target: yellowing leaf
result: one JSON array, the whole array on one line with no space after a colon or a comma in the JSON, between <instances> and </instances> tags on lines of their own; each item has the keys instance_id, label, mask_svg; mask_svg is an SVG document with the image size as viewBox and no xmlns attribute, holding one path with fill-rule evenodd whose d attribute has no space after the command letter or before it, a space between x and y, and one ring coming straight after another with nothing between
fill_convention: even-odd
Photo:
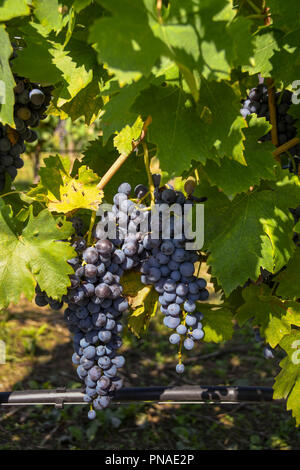
<instances>
[{"instance_id":1,"label":"yellowing leaf","mask_svg":"<svg viewBox=\"0 0 300 470\"><path fill-rule=\"evenodd\" d=\"M70 164L69 160L60 156L51 157L44 160L45 166L40 169L41 182L27 194L37 200L43 200L47 204L50 211L54 211L62 213L68 213L78 209L84 209L97 210L98 206L101 202L103 197L103 191L98 189L99 177L92 170L85 166L81 166L78 171L78 176L71 176L70 171Z\"/></svg>"},{"instance_id":2,"label":"yellowing leaf","mask_svg":"<svg viewBox=\"0 0 300 470\"><path fill-rule=\"evenodd\" d=\"M83 209L97 210L98 206L101 202L103 197L103 191L98 189L97 185L99 181L97 177L92 170L86 169L88 168L84 166L79 169L78 178L71 178L67 176L63 177L63 186L60 187L60 199L49 200L48 209L52 211L67 213L80 208Z\"/></svg>"},{"instance_id":3,"label":"yellowing leaf","mask_svg":"<svg viewBox=\"0 0 300 470\"><path fill-rule=\"evenodd\" d=\"M141 333L146 331L148 328L152 317L155 316L157 309L157 303L158 295L151 286L144 286L140 280L139 274L133 272L131 273L127 273L122 279L123 289L123 293L128 299L131 312L128 319L128 327L135 336L140 337Z\"/></svg>"},{"instance_id":4,"label":"yellowing leaf","mask_svg":"<svg viewBox=\"0 0 300 470\"><path fill-rule=\"evenodd\" d=\"M132 152L132 143L139 138L143 127L143 123L142 118L138 117L133 125L133 126L126 125L116 136L114 139L114 146L118 149L119 153L127 155Z\"/></svg>"}]
</instances>

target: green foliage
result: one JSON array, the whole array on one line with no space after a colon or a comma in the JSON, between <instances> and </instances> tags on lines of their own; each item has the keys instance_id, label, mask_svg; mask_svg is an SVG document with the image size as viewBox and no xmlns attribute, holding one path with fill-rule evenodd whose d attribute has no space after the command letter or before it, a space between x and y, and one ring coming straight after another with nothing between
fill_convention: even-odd
<instances>
[{"instance_id":1,"label":"green foliage","mask_svg":"<svg viewBox=\"0 0 300 470\"><path fill-rule=\"evenodd\" d=\"M140 95L134 105L134 109L144 116L152 115L152 123L149 129L149 140L156 145L158 149L157 153L162 171L166 174L166 180L181 174L188 168L191 161L197 159L198 161L205 162L210 148L208 142L205 125L194 109L188 106L187 100L188 96L176 87L162 87L152 86Z\"/></svg>"},{"instance_id":2,"label":"green foliage","mask_svg":"<svg viewBox=\"0 0 300 470\"><path fill-rule=\"evenodd\" d=\"M59 12L59 5L58 0L33 0L34 14L39 23L43 26L45 31L48 33L53 30L57 31L61 28L62 22L62 17Z\"/></svg>"},{"instance_id":3,"label":"green foliage","mask_svg":"<svg viewBox=\"0 0 300 470\"><path fill-rule=\"evenodd\" d=\"M112 202L112 198L121 183L125 181L129 182L132 186L134 188L138 183L147 184L147 177L143 158L140 154L133 153L122 166L122 170L113 176L108 186L106 187L104 192L105 198L108 202ZM85 155L82 160L82 164L86 165L99 175L99 177L103 176L119 156L118 150L114 147L112 139L109 140L105 146L101 136L98 140L92 141L85 151Z\"/></svg>"},{"instance_id":4,"label":"green foliage","mask_svg":"<svg viewBox=\"0 0 300 470\"><path fill-rule=\"evenodd\" d=\"M267 179L271 180L276 178L274 170L275 162L272 153L273 148L272 144L268 142L262 145L257 142L258 138L267 133L271 126L266 122L264 118L259 118L251 117L248 123L249 127L243 130L246 137L245 142L245 146L243 154L244 161L239 161L225 157L217 163L211 159L207 161L204 170L211 184L221 188L227 196L234 196L239 193L247 191L251 186L258 185L262 179Z\"/></svg>"},{"instance_id":5,"label":"green foliage","mask_svg":"<svg viewBox=\"0 0 300 470\"><path fill-rule=\"evenodd\" d=\"M0 78L1 82L0 111L0 118L3 123L13 124L13 111L14 97L13 88L15 84L14 80L9 64L9 59L12 53L12 48L10 43L9 38L4 26L0 24L0 39L1 55Z\"/></svg>"},{"instance_id":6,"label":"green foliage","mask_svg":"<svg viewBox=\"0 0 300 470\"><path fill-rule=\"evenodd\" d=\"M30 11L29 4L32 3L28 0L5 0L1 2L0 11L0 22L5 22L14 18L29 15Z\"/></svg>"},{"instance_id":7,"label":"green foliage","mask_svg":"<svg viewBox=\"0 0 300 470\"><path fill-rule=\"evenodd\" d=\"M11 303L17 303L22 293L29 299L33 298L35 285L38 282L42 290L46 291L49 296L58 299L65 294L70 283L69 276L73 271L66 261L74 256L74 251L68 243L60 240L68 239L74 229L71 224L62 219L55 220L47 210L41 211L36 218L31 210L27 223L21 225L19 221L14 217L10 206L1 204L0 215L0 224L1 236L0 247L1 253L5 253L5 258L1 259L0 274L0 309L5 308Z\"/></svg>"},{"instance_id":8,"label":"green foliage","mask_svg":"<svg viewBox=\"0 0 300 470\"><path fill-rule=\"evenodd\" d=\"M243 285L248 279L256 280L260 274L260 266L272 272L276 272L284 266L294 251L294 245L291 238L291 231L294 223L288 208L299 204L300 194L298 182L294 181L297 197L287 192L283 193L281 185L272 190L256 190L236 196L223 214L223 218L218 231L208 243L208 248L210 252L209 262L212 267L212 272L218 279L227 294L239 285ZM294 182L290 181L292 187Z\"/></svg>"},{"instance_id":9,"label":"green foliage","mask_svg":"<svg viewBox=\"0 0 300 470\"><path fill-rule=\"evenodd\" d=\"M120 154L129 155L132 150L132 142L137 141L141 134L143 126L143 122L139 116L132 127L128 125L124 127L120 133L118 133L114 139L114 145L117 149Z\"/></svg>"},{"instance_id":10,"label":"green foliage","mask_svg":"<svg viewBox=\"0 0 300 470\"><path fill-rule=\"evenodd\" d=\"M271 295L270 289L266 286L255 286L253 285L244 290L243 294L245 302L237 311L237 318L241 327L247 320L252 319L254 325L259 325L261 334L273 348L277 346L285 335L289 335L292 330L292 325L296 326L300 326L300 306L297 302L289 301L283 301L276 297Z\"/></svg>"},{"instance_id":11,"label":"green foliage","mask_svg":"<svg viewBox=\"0 0 300 470\"><path fill-rule=\"evenodd\" d=\"M276 378L274 389L274 399L287 399L287 409L292 411L294 417L295 417L297 426L300 426L299 390L300 392L300 332L296 330L292 330L290 334L285 336L279 345L286 351L287 355L280 363L281 371Z\"/></svg>"},{"instance_id":12,"label":"green foliage","mask_svg":"<svg viewBox=\"0 0 300 470\"><path fill-rule=\"evenodd\" d=\"M299 269L300 263L300 248L298 247L295 251L294 255L289 261L285 270L283 271L277 276L276 280L279 284L276 294L285 299L293 298L296 299L299 297L300 287Z\"/></svg>"},{"instance_id":13,"label":"green foliage","mask_svg":"<svg viewBox=\"0 0 300 470\"><path fill-rule=\"evenodd\" d=\"M225 307L209 304L211 305L201 305L201 311L204 316L203 320L204 332L205 333L204 340L206 342L210 342L219 343L230 340L233 334L233 317L231 311Z\"/></svg>"},{"instance_id":14,"label":"green foliage","mask_svg":"<svg viewBox=\"0 0 300 470\"><path fill-rule=\"evenodd\" d=\"M205 341L222 342L231 338L233 331L232 317L235 312L241 325L251 318L260 326L261 334L272 347L280 346L287 354L275 384L275 396L286 398L298 424L300 420L299 389L299 370L291 360L291 340L298 335L300 286L298 281L299 250L293 241L294 232L299 230L299 221L296 227L290 209L300 205L300 179L282 170L273 156L274 146L270 143L260 143L259 139L271 129L263 118L242 118L239 109L249 87L257 83L258 74L265 78L272 77L278 89L288 88L300 73L299 12L296 2L273 0L267 2L271 15L270 25L264 23L264 2L257 0L248 2L225 0L189 0L164 2L160 11L155 0L96 0L68 0L61 6L57 0L5 0L0 7L0 44L1 48L0 79L5 86L5 103L0 104L0 121L13 127L14 73L38 83L55 85L54 98L48 112L63 119L84 120L87 125L95 124L100 135L83 150L83 158L76 160L72 170L69 158L50 156L41 169L39 184L26 193L3 196L6 204L1 201L0 245L5 257L0 266L0 306L5 307L11 302L17 302L22 293L32 299L36 281L52 297L59 298L65 293L71 270L66 260L74 255L67 242L72 230L70 224L53 213L74 213L79 209L95 209L104 195L97 190L97 183L121 154L131 153L132 141L139 138L145 118L152 117L146 138L153 167L161 172L163 183L194 177L197 183L195 195L208 197L205 206L205 244L203 249L213 281L222 292L222 305L203 305ZM128 326L138 335L145 331L156 309L157 298L153 291L140 285L135 276L133 281L132 309ZM104 199L109 202L121 182L127 181L134 187L139 183L148 184L142 149L140 144L105 188ZM261 267L275 275L273 290L261 285ZM17 56L12 60L11 42L18 41ZM299 126L299 107L295 105L290 109ZM6 181L5 192L11 193L10 181Z\"/></svg>"}]
</instances>

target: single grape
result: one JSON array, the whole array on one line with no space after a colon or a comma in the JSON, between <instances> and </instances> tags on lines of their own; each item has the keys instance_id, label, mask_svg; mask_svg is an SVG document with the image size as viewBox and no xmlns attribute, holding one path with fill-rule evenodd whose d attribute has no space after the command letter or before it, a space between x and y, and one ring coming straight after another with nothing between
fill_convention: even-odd
<instances>
[{"instance_id":1,"label":"single grape","mask_svg":"<svg viewBox=\"0 0 300 470\"><path fill-rule=\"evenodd\" d=\"M96 414L95 410L91 409L93 410L89 410L88 415L88 419L93 420L96 418Z\"/></svg>"},{"instance_id":2,"label":"single grape","mask_svg":"<svg viewBox=\"0 0 300 470\"><path fill-rule=\"evenodd\" d=\"M177 364L176 367L176 372L179 374L183 374L184 372L184 368L185 370L184 364Z\"/></svg>"},{"instance_id":3,"label":"single grape","mask_svg":"<svg viewBox=\"0 0 300 470\"><path fill-rule=\"evenodd\" d=\"M180 335L176 333L173 333L169 338L170 343L173 344L178 344L180 341Z\"/></svg>"}]
</instances>

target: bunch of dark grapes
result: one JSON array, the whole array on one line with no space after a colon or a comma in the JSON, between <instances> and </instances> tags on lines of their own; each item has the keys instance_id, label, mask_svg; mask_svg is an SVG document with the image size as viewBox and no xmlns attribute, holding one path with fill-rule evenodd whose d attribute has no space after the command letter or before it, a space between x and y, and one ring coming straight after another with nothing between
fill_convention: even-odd
<instances>
[{"instance_id":1,"label":"bunch of dark grapes","mask_svg":"<svg viewBox=\"0 0 300 470\"><path fill-rule=\"evenodd\" d=\"M91 420L95 417L95 412L108 406L114 394L123 384L117 370L125 364L125 358L117 352L122 344L121 334L122 330L121 317L128 308L128 303L122 294L121 278L125 271L134 270L142 273L142 283L153 284L160 295L161 310L165 315L164 323L169 327L177 330L169 337L172 343L180 342L187 349L192 349L195 341L202 339L204 335L201 322L202 314L196 311L196 301L207 300L206 280L194 276L194 264L198 259L197 252L185 250L185 236L175 240L176 229L175 216L171 215L172 234L169 240L152 237L153 211L141 202L149 195L148 188L139 184L134 190L134 198L130 199L131 189L129 183L123 183L119 187L111 208L104 211L93 232L95 243L88 248L84 238L78 237L72 242L78 256L68 261L74 270L71 280L71 285L62 301L68 303L64 316L73 338L74 347L73 362L77 367L78 376L85 382L84 400L92 406L88 415ZM174 201L174 195L181 208L194 201L186 199L183 193L168 189L161 190L156 186L156 201L167 201L168 208ZM52 308L60 307L59 302L49 298L38 289L36 299L39 306L49 303ZM77 217L71 220L76 230L82 229ZM184 367L180 360L177 370L181 374Z\"/></svg>"},{"instance_id":2,"label":"bunch of dark grapes","mask_svg":"<svg viewBox=\"0 0 300 470\"><path fill-rule=\"evenodd\" d=\"M297 131L295 125L294 127L295 120L288 112L292 102L292 92L285 90L284 91L275 93L276 113L276 117L278 140L279 145L281 145L296 137ZM267 86L261 83L256 87L250 90L249 94L246 100L243 101L243 106L240 111L242 116L246 118L249 115L255 113L259 117L264 117L270 122L270 115L268 101L268 90ZM298 171L300 159L300 144L298 144L291 148L290 148L286 154L288 163L283 165L283 169L288 169L292 173L298 174ZM271 133L269 132L260 138L260 142L271 141Z\"/></svg>"},{"instance_id":3,"label":"bunch of dark grapes","mask_svg":"<svg viewBox=\"0 0 300 470\"><path fill-rule=\"evenodd\" d=\"M23 140L27 142L34 142L38 137L36 132L30 128L38 127L40 121L46 118L46 112L51 100L51 93L54 87L50 86L42 86L36 83L33 83L23 77L15 77L16 85L14 89L15 96L14 117L16 129Z\"/></svg>"},{"instance_id":4,"label":"bunch of dark grapes","mask_svg":"<svg viewBox=\"0 0 300 470\"><path fill-rule=\"evenodd\" d=\"M11 129L7 126L5 126L0 123L0 191L2 191L5 185L5 174L8 174L13 181L17 175L17 170L23 167L24 163L20 155L25 152L26 148L22 139L18 136L17 140L10 136L15 135L11 133Z\"/></svg>"},{"instance_id":5,"label":"bunch of dark grapes","mask_svg":"<svg viewBox=\"0 0 300 470\"><path fill-rule=\"evenodd\" d=\"M63 306L63 301L59 301L52 298L47 295L45 291L42 291L39 285L37 285L35 289L36 294L35 298L35 302L39 307L43 307L48 305L54 310L60 310Z\"/></svg>"},{"instance_id":6,"label":"bunch of dark grapes","mask_svg":"<svg viewBox=\"0 0 300 470\"><path fill-rule=\"evenodd\" d=\"M204 333L202 325L203 314L197 310L197 301L207 301L209 294L206 287L207 284L205 280L194 275L195 268L194 263L200 260L196 251L185 249L186 244L189 240L183 233L188 224L184 217L184 205L191 205L195 199L191 196L187 199L182 192L167 187L159 188L160 180L159 175L154 175L153 179L155 187L155 199L156 207L160 213L159 222L156 217L156 223L159 223L159 227L155 227L156 233L158 228L159 237L153 237L150 232L143 239L143 246L146 252L146 257L142 264L141 269L142 274L141 279L144 284L152 284L159 295L160 310L164 316L164 325L174 331L169 338L170 343L178 345L179 349L179 361L176 367L178 373L184 373L184 366L182 362L182 346L187 350L192 350L196 342L204 338ZM180 213L171 213L170 218L165 218L163 207L169 210L176 203L181 209ZM165 222L170 223L170 239L162 237ZM154 216L153 210L149 218Z\"/></svg>"},{"instance_id":7,"label":"bunch of dark grapes","mask_svg":"<svg viewBox=\"0 0 300 470\"><path fill-rule=\"evenodd\" d=\"M48 298L45 293L39 292L36 297L36 304L43 306L49 303L50 307L57 309L62 307L63 301L68 305L63 315L70 331L73 335L74 353L71 360L77 367L77 374L85 385L84 401L91 405L88 417L93 420L96 416L95 410L102 410L108 406L112 398L114 391L122 388L122 380L118 375L118 369L124 365L125 361L124 357L117 352L122 345L122 340L120 336L122 329L121 319L123 313L128 307L127 301L122 295L122 287L120 283L120 278L123 272L117 250L113 243L107 239L97 239L95 245L87 248L84 238L77 237L73 245L77 252L77 257L68 261L74 269L74 273L71 277L71 286L61 303Z\"/></svg>"},{"instance_id":8,"label":"bunch of dark grapes","mask_svg":"<svg viewBox=\"0 0 300 470\"><path fill-rule=\"evenodd\" d=\"M107 239L96 240L95 246L85 248L83 240L77 241L77 249L78 257L68 262L75 268L75 274L71 278L71 286L65 299L68 304L64 314L66 322L74 336L74 352L72 360L77 367L78 377L85 382L85 390L84 401L92 405L88 415L91 420L95 417L95 410L101 410L108 406L113 396L113 392L122 386L122 379L118 377L118 369L124 365L125 361L124 357L118 353L118 349L123 345L120 335L122 328L121 320L122 314L128 307L127 301L122 295L123 290L120 281L122 270L118 263L118 253L113 243Z\"/></svg>"},{"instance_id":9,"label":"bunch of dark grapes","mask_svg":"<svg viewBox=\"0 0 300 470\"><path fill-rule=\"evenodd\" d=\"M8 174L13 181L17 175L17 170L23 167L24 163L20 155L26 151L25 142L33 142L39 138L35 130L31 129L38 126L41 119L45 119L47 107L50 105L52 86L43 87L28 80L22 77L15 77L16 85L14 89L15 98L14 111L15 130L7 125L0 124L0 191L3 190L5 183L5 174Z\"/></svg>"}]
</instances>

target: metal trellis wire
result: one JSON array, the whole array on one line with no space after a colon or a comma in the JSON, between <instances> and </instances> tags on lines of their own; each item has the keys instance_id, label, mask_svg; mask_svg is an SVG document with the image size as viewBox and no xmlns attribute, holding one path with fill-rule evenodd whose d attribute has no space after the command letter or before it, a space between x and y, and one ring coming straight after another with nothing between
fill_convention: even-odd
<instances>
[{"instance_id":1,"label":"metal trellis wire","mask_svg":"<svg viewBox=\"0 0 300 470\"><path fill-rule=\"evenodd\" d=\"M113 404L124 404L132 402L152 403L195 404L228 404L251 403L264 403L273 401L273 391L271 387L249 386L187 386L170 387L156 386L152 387L124 388L114 393ZM84 393L83 389L76 389L56 388L58 389L30 390L7 392L0 392L0 406L7 406L46 405L53 405L57 408L63 408L64 405L88 405L83 400Z\"/></svg>"}]
</instances>

